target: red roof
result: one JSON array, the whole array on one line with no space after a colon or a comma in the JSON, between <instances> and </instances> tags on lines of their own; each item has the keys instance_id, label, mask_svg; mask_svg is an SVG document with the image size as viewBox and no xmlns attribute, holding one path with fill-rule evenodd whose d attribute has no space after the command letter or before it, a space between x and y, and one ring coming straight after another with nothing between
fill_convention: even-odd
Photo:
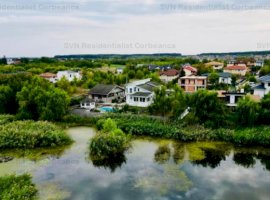
<instances>
[{"instance_id":1,"label":"red roof","mask_svg":"<svg viewBox=\"0 0 270 200\"><path fill-rule=\"evenodd\" d=\"M57 77L57 75L52 73L44 73L39 75L41 76L39 77L46 78L53 78Z\"/></svg>"},{"instance_id":2,"label":"red roof","mask_svg":"<svg viewBox=\"0 0 270 200\"><path fill-rule=\"evenodd\" d=\"M229 66L224 69L226 70L245 70L248 68L246 66L236 65L232 66Z\"/></svg>"},{"instance_id":3,"label":"red roof","mask_svg":"<svg viewBox=\"0 0 270 200\"><path fill-rule=\"evenodd\" d=\"M192 72L197 72L197 69L191 66L184 66L183 69L188 70Z\"/></svg>"},{"instance_id":4,"label":"red roof","mask_svg":"<svg viewBox=\"0 0 270 200\"><path fill-rule=\"evenodd\" d=\"M171 76L177 76L179 73L179 71L175 69L171 69L164 71L160 72L160 75Z\"/></svg>"}]
</instances>

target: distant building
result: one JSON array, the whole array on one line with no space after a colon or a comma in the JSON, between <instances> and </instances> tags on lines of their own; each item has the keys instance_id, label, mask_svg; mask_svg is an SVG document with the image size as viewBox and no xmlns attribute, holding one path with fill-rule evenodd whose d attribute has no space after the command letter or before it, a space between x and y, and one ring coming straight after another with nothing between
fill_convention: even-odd
<instances>
[{"instance_id":1,"label":"distant building","mask_svg":"<svg viewBox=\"0 0 270 200\"><path fill-rule=\"evenodd\" d=\"M182 89L184 89L185 92L192 93L198 91L200 89L206 89L207 87L207 77L205 76L185 76L180 78L178 83Z\"/></svg>"},{"instance_id":2,"label":"distant building","mask_svg":"<svg viewBox=\"0 0 270 200\"><path fill-rule=\"evenodd\" d=\"M179 77L179 71L175 69L168 69L170 70L162 71L158 74L160 74L160 78L159 76L160 80L161 80L165 83L167 83L176 79Z\"/></svg>"},{"instance_id":3,"label":"distant building","mask_svg":"<svg viewBox=\"0 0 270 200\"><path fill-rule=\"evenodd\" d=\"M64 77L69 81L73 81L75 78L79 80L83 77L81 76L80 72L77 72L68 70L66 71L58 71L57 74L57 80L59 80L63 78Z\"/></svg>"},{"instance_id":4,"label":"distant building","mask_svg":"<svg viewBox=\"0 0 270 200\"><path fill-rule=\"evenodd\" d=\"M264 61L256 61L254 64L255 67L263 67L264 65Z\"/></svg>"},{"instance_id":5,"label":"distant building","mask_svg":"<svg viewBox=\"0 0 270 200\"><path fill-rule=\"evenodd\" d=\"M213 61L205 64L206 66L210 66L215 70L219 70L223 69L224 65L224 63Z\"/></svg>"},{"instance_id":6,"label":"distant building","mask_svg":"<svg viewBox=\"0 0 270 200\"><path fill-rule=\"evenodd\" d=\"M225 68L224 67L224 72L228 72L229 73L238 75L245 76L248 70L247 66L244 64L240 64L242 65L234 65L230 66L230 65Z\"/></svg>"},{"instance_id":7,"label":"distant building","mask_svg":"<svg viewBox=\"0 0 270 200\"><path fill-rule=\"evenodd\" d=\"M116 73L119 74L123 74L124 70L124 68L117 68Z\"/></svg>"},{"instance_id":8,"label":"distant building","mask_svg":"<svg viewBox=\"0 0 270 200\"><path fill-rule=\"evenodd\" d=\"M82 102L81 100L80 107L88 110L92 110L95 109L96 105L95 107L95 101L92 99L88 97L86 97Z\"/></svg>"},{"instance_id":9,"label":"distant building","mask_svg":"<svg viewBox=\"0 0 270 200\"><path fill-rule=\"evenodd\" d=\"M42 73L44 74L40 74L39 76L51 82L52 83L56 83L57 79L57 75L52 73Z\"/></svg>"},{"instance_id":10,"label":"distant building","mask_svg":"<svg viewBox=\"0 0 270 200\"><path fill-rule=\"evenodd\" d=\"M269 75L263 76L259 78L260 84L254 87L253 86L254 95L257 95L261 97L262 98L269 93L270 93L270 74L267 74Z\"/></svg>"},{"instance_id":11,"label":"distant building","mask_svg":"<svg viewBox=\"0 0 270 200\"><path fill-rule=\"evenodd\" d=\"M163 71L171 69L171 66L170 65L164 66L149 65L149 67L148 67L150 71Z\"/></svg>"},{"instance_id":12,"label":"distant building","mask_svg":"<svg viewBox=\"0 0 270 200\"><path fill-rule=\"evenodd\" d=\"M239 100L245 97L245 95L246 95L244 91L240 91L242 92L224 92L223 94L225 97L225 102L227 106L232 107L236 107Z\"/></svg>"},{"instance_id":13,"label":"distant building","mask_svg":"<svg viewBox=\"0 0 270 200\"><path fill-rule=\"evenodd\" d=\"M113 103L113 101L122 101L125 96L125 92L124 88L121 87L116 85L110 85L98 84L90 90L89 97L97 102L109 103Z\"/></svg>"},{"instance_id":14,"label":"distant building","mask_svg":"<svg viewBox=\"0 0 270 200\"><path fill-rule=\"evenodd\" d=\"M18 58L6 58L7 62L7 65L20 64L21 62L22 61Z\"/></svg>"},{"instance_id":15,"label":"distant building","mask_svg":"<svg viewBox=\"0 0 270 200\"><path fill-rule=\"evenodd\" d=\"M190 65L188 64L186 64L182 66L182 70L185 72L185 76L187 76L196 75L198 70Z\"/></svg>"},{"instance_id":16,"label":"distant building","mask_svg":"<svg viewBox=\"0 0 270 200\"><path fill-rule=\"evenodd\" d=\"M151 79L145 79L143 80L135 81L126 85L126 103L131 106L142 107L146 107L150 106L153 102L154 97L155 95L154 90L160 87L160 85L154 82L151 82Z\"/></svg>"},{"instance_id":17,"label":"distant building","mask_svg":"<svg viewBox=\"0 0 270 200\"><path fill-rule=\"evenodd\" d=\"M219 77L219 82L220 84L224 84L231 85L232 83L232 75L231 73L223 72L221 73L217 73ZM208 73L203 74L201 75L204 76L208 77L212 74Z\"/></svg>"}]
</instances>

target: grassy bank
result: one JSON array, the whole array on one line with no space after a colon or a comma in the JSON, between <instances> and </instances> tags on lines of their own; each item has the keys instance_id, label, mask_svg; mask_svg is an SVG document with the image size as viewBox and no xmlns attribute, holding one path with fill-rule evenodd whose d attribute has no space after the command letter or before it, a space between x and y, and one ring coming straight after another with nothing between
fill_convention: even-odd
<instances>
[{"instance_id":1,"label":"grassy bank","mask_svg":"<svg viewBox=\"0 0 270 200\"><path fill-rule=\"evenodd\" d=\"M201 125L193 126L188 126L184 127L179 124L167 122L162 121L145 116L131 115L110 115L110 117L116 121L119 127L123 132L133 134L131 135L145 136L158 137L163 138L174 139L187 142L192 141L223 141L230 142L237 145L253 145L270 146L270 127L267 126L263 127L249 127L233 129L213 129L205 128Z\"/></svg>"},{"instance_id":2,"label":"grassy bank","mask_svg":"<svg viewBox=\"0 0 270 200\"><path fill-rule=\"evenodd\" d=\"M32 183L31 178L29 175L24 175L18 176L12 175L10 176L0 177L0 199L3 200L32 200L37 199L37 192L38 192L34 184Z\"/></svg>"},{"instance_id":3,"label":"grassy bank","mask_svg":"<svg viewBox=\"0 0 270 200\"><path fill-rule=\"evenodd\" d=\"M14 122L5 123L0 126L0 149L11 149L15 148L30 149L42 147L53 147L65 145L70 144L72 141L70 137L60 128L52 123L39 121L38 122L30 121L12 121Z\"/></svg>"}]
</instances>

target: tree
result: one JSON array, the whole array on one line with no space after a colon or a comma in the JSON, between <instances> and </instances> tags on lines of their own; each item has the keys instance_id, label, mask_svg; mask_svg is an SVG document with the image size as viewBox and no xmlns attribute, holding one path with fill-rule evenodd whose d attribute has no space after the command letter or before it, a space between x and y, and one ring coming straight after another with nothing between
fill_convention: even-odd
<instances>
[{"instance_id":1,"label":"tree","mask_svg":"<svg viewBox=\"0 0 270 200\"><path fill-rule=\"evenodd\" d=\"M200 90L190 96L189 104L191 108L191 110L201 123L205 123L207 126L216 127L223 125L226 119L226 115L228 112L225 105L218 99L217 94L216 92L204 90Z\"/></svg>"},{"instance_id":2,"label":"tree","mask_svg":"<svg viewBox=\"0 0 270 200\"><path fill-rule=\"evenodd\" d=\"M208 78L211 85L212 84L214 87L218 85L219 81L219 76L216 72L212 72L209 76Z\"/></svg>"},{"instance_id":3,"label":"tree","mask_svg":"<svg viewBox=\"0 0 270 200\"><path fill-rule=\"evenodd\" d=\"M236 86L237 76L233 74L231 78L232 78L232 86L235 87Z\"/></svg>"},{"instance_id":4,"label":"tree","mask_svg":"<svg viewBox=\"0 0 270 200\"><path fill-rule=\"evenodd\" d=\"M265 95L263 99L262 98L260 105L261 103L260 117L260 121L261 123L269 125L270 123L270 93L266 95Z\"/></svg>"},{"instance_id":5,"label":"tree","mask_svg":"<svg viewBox=\"0 0 270 200\"><path fill-rule=\"evenodd\" d=\"M7 113L8 109L7 110L8 106L8 105L11 100L12 96L12 89L8 86L4 85L0 85L0 114L5 113Z\"/></svg>"},{"instance_id":6,"label":"tree","mask_svg":"<svg viewBox=\"0 0 270 200\"><path fill-rule=\"evenodd\" d=\"M3 65L7 65L7 60L5 56L4 57L0 59L0 66L2 64Z\"/></svg>"},{"instance_id":7,"label":"tree","mask_svg":"<svg viewBox=\"0 0 270 200\"><path fill-rule=\"evenodd\" d=\"M46 120L53 121L57 121L62 119L62 118L67 112L70 100L66 92L60 89L56 88L51 84L45 80L38 77L34 77L30 82L25 83L21 91L17 93L17 98L19 102L19 108L18 117L22 119Z\"/></svg>"},{"instance_id":8,"label":"tree","mask_svg":"<svg viewBox=\"0 0 270 200\"><path fill-rule=\"evenodd\" d=\"M238 103L236 111L238 122L238 124L243 125L253 126L257 120L258 119L260 107L258 103L250 99L250 97L246 97L242 99L241 99Z\"/></svg>"}]
</instances>

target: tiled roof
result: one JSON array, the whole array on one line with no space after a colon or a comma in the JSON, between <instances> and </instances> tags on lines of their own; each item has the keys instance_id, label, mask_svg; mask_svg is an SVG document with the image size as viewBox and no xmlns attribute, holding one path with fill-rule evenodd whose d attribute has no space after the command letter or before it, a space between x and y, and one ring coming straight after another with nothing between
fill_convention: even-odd
<instances>
[{"instance_id":1,"label":"tiled roof","mask_svg":"<svg viewBox=\"0 0 270 200\"><path fill-rule=\"evenodd\" d=\"M89 103L96 102L94 100L89 98L90 97L85 97L87 98L83 99L81 103Z\"/></svg>"},{"instance_id":2,"label":"tiled roof","mask_svg":"<svg viewBox=\"0 0 270 200\"><path fill-rule=\"evenodd\" d=\"M160 85L154 82L147 82L147 83L139 85L137 86L141 88L142 88L151 92L153 92L155 89L156 88Z\"/></svg>"},{"instance_id":3,"label":"tiled roof","mask_svg":"<svg viewBox=\"0 0 270 200\"><path fill-rule=\"evenodd\" d=\"M197 72L197 69L191 66L185 66L182 68L190 71L193 72Z\"/></svg>"},{"instance_id":4,"label":"tiled roof","mask_svg":"<svg viewBox=\"0 0 270 200\"><path fill-rule=\"evenodd\" d=\"M259 80L262 82L270 82L270 74L268 74L268 75L260 77Z\"/></svg>"},{"instance_id":5,"label":"tiled roof","mask_svg":"<svg viewBox=\"0 0 270 200\"><path fill-rule=\"evenodd\" d=\"M38 75L43 78L53 78L57 77L57 75L52 73L45 73Z\"/></svg>"},{"instance_id":6,"label":"tiled roof","mask_svg":"<svg viewBox=\"0 0 270 200\"><path fill-rule=\"evenodd\" d=\"M216 73L220 76L218 77L228 78L232 76L232 74L227 72L223 72L219 73ZM201 75L203 76L207 76L207 77L211 74L209 73L205 73Z\"/></svg>"},{"instance_id":7,"label":"tiled roof","mask_svg":"<svg viewBox=\"0 0 270 200\"><path fill-rule=\"evenodd\" d=\"M104 95L108 95L116 86L117 85L109 85L99 84L97 85L90 90L90 94Z\"/></svg>"},{"instance_id":8,"label":"tiled roof","mask_svg":"<svg viewBox=\"0 0 270 200\"><path fill-rule=\"evenodd\" d=\"M224 69L227 70L245 70L248 68L246 66L238 65L234 65L232 66L228 66Z\"/></svg>"},{"instance_id":9,"label":"tiled roof","mask_svg":"<svg viewBox=\"0 0 270 200\"><path fill-rule=\"evenodd\" d=\"M252 88L254 91L254 89L259 90L265 90L265 88L263 84L260 84Z\"/></svg>"},{"instance_id":10,"label":"tiled roof","mask_svg":"<svg viewBox=\"0 0 270 200\"><path fill-rule=\"evenodd\" d=\"M160 75L171 76L177 76L179 73L179 71L175 69L171 69L164 71L160 72Z\"/></svg>"}]
</instances>

